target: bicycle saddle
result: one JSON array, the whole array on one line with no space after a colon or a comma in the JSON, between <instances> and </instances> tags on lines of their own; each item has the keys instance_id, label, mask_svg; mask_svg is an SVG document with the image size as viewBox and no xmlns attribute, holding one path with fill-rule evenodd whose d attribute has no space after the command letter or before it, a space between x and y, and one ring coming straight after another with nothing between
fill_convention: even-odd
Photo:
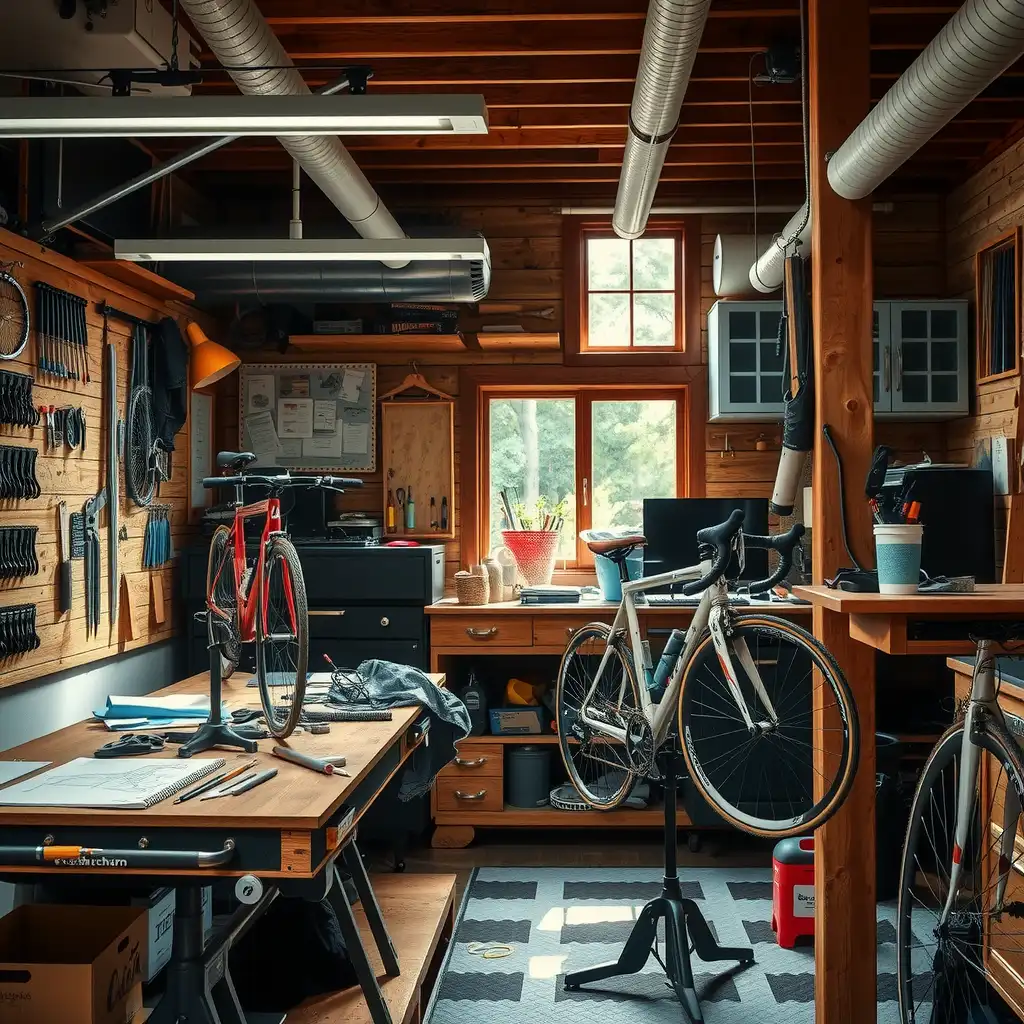
<instances>
[{"instance_id":1,"label":"bicycle saddle","mask_svg":"<svg viewBox=\"0 0 1024 1024\"><path fill-rule=\"evenodd\" d=\"M645 536L638 534L611 537L603 536L585 536L591 531L584 531L581 535L592 552L609 558L615 561L625 558L636 547L645 546L647 542Z\"/></svg>"},{"instance_id":2,"label":"bicycle saddle","mask_svg":"<svg viewBox=\"0 0 1024 1024\"><path fill-rule=\"evenodd\" d=\"M242 452L222 451L217 454L217 466L220 468L230 468L236 470L240 470L256 461L256 454L249 452Z\"/></svg>"}]
</instances>

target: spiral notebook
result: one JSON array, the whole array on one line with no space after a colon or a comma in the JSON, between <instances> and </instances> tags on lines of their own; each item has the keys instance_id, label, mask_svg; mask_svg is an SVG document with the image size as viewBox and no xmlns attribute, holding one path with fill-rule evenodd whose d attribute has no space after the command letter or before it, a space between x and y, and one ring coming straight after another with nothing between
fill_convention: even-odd
<instances>
[{"instance_id":1,"label":"spiral notebook","mask_svg":"<svg viewBox=\"0 0 1024 1024\"><path fill-rule=\"evenodd\" d=\"M143 760L139 758L107 759L80 757L0 790L0 805L32 807L65 807L138 810L148 808L183 790L225 765L225 758L197 760L166 758Z\"/></svg>"}]
</instances>

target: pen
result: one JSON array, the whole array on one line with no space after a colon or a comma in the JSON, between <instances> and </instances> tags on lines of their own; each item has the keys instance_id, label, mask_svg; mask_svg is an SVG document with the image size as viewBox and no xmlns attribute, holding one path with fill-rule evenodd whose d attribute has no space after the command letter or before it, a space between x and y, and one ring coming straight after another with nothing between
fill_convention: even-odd
<instances>
[{"instance_id":1,"label":"pen","mask_svg":"<svg viewBox=\"0 0 1024 1024\"><path fill-rule=\"evenodd\" d=\"M310 769L319 773L329 775L336 774L348 776L347 772L331 763L299 752L287 747L275 746L272 750L272 755Z\"/></svg>"},{"instance_id":2,"label":"pen","mask_svg":"<svg viewBox=\"0 0 1024 1024\"><path fill-rule=\"evenodd\" d=\"M275 777L278 773L278 769L272 768L257 774L252 778L239 785L232 789L228 795L236 796L253 788Z\"/></svg>"},{"instance_id":3,"label":"pen","mask_svg":"<svg viewBox=\"0 0 1024 1024\"><path fill-rule=\"evenodd\" d=\"M235 778L247 771L257 764L257 759L253 759L247 763L239 766L229 771L220 773L193 789L176 798L173 802L176 804L187 801L225 782Z\"/></svg>"},{"instance_id":4,"label":"pen","mask_svg":"<svg viewBox=\"0 0 1024 1024\"><path fill-rule=\"evenodd\" d=\"M254 777L258 773L250 772L228 783L228 785L206 793L201 796L199 800L203 801L229 795L238 784L245 782Z\"/></svg>"}]
</instances>

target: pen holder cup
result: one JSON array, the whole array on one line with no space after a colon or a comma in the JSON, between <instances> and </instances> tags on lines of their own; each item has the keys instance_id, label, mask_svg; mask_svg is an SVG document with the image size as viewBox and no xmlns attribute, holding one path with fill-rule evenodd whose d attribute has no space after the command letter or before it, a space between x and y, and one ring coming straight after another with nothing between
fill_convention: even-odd
<instances>
[{"instance_id":1,"label":"pen holder cup","mask_svg":"<svg viewBox=\"0 0 1024 1024\"><path fill-rule=\"evenodd\" d=\"M550 584L554 569L558 542L560 535L559 531L525 530L503 530L502 535L505 545L514 557L519 573L527 586L541 586Z\"/></svg>"},{"instance_id":2,"label":"pen holder cup","mask_svg":"<svg viewBox=\"0 0 1024 1024\"><path fill-rule=\"evenodd\" d=\"M879 591L884 594L913 594L917 592L920 578L923 527L918 524L875 524L874 530Z\"/></svg>"}]
</instances>

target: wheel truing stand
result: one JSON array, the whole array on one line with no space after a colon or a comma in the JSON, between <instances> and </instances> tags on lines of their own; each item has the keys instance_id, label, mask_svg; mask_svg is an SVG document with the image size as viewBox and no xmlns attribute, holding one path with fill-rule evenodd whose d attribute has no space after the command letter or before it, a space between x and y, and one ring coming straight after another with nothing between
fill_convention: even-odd
<instances>
[{"instance_id":1,"label":"wheel truing stand","mask_svg":"<svg viewBox=\"0 0 1024 1024\"><path fill-rule=\"evenodd\" d=\"M259 750L257 741L239 734L230 724L223 721L222 700L222 666L220 641L231 639L225 635L230 627L218 618L206 611L196 613L196 621L206 621L210 671L210 715L208 721L200 727L192 737L180 746L177 756L188 757L215 747L237 747L249 753Z\"/></svg>"},{"instance_id":2,"label":"wheel truing stand","mask_svg":"<svg viewBox=\"0 0 1024 1024\"><path fill-rule=\"evenodd\" d=\"M700 1024L704 1021L695 989L690 957L690 939L697 956L704 961L737 961L742 964L754 963L753 949L724 947L718 944L697 904L693 900L682 897L677 870L676 804L679 755L673 752L668 755L665 774L664 837L665 870L662 894L643 908L617 960L566 975L564 985L567 990L576 989L582 985L622 975L639 973L656 950L659 921L665 922L665 957L662 963L668 976L668 982L676 994L690 1022Z\"/></svg>"}]
</instances>

